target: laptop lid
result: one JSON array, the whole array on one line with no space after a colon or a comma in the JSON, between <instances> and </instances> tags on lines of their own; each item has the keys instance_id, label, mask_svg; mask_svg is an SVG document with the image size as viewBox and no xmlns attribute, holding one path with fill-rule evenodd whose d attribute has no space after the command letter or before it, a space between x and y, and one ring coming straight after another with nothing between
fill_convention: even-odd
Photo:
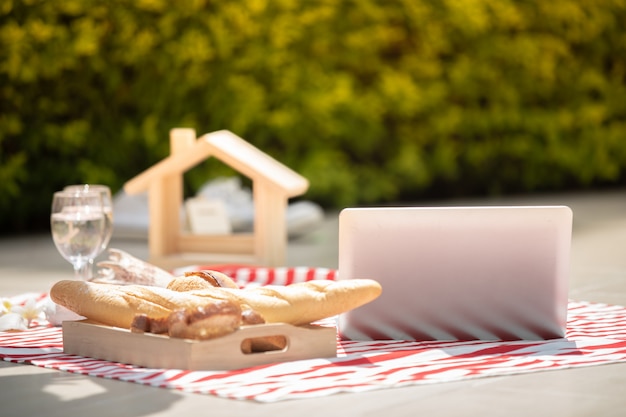
<instances>
[{"instance_id":1,"label":"laptop lid","mask_svg":"<svg viewBox=\"0 0 626 417\"><path fill-rule=\"evenodd\" d=\"M338 279L369 278L377 280L383 287L382 295L374 301L340 316L338 327L342 338L356 340L519 340L534 340L564 337L566 327L572 220L572 210L565 206L517 206L513 207L420 207L346 208L339 215L339 250Z\"/></svg>"}]
</instances>

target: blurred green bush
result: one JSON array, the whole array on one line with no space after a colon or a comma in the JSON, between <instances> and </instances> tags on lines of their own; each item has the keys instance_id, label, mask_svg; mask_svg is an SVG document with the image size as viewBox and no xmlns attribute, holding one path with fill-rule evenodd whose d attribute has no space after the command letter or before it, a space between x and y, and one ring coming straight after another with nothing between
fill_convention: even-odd
<instances>
[{"instance_id":1,"label":"blurred green bush","mask_svg":"<svg viewBox=\"0 0 626 417\"><path fill-rule=\"evenodd\" d=\"M622 0L395 0L309 1L285 0L109 0L5 0L0 3L0 230L7 232L47 227L51 193L66 184L80 182L107 183L117 190L123 183L169 154L168 131L174 127L194 127L199 134L221 129L231 130L307 177L312 182L307 198L335 207L437 197L570 189L618 183L626 178L626 3ZM190 190L224 169L211 164L205 169L194 169L186 179Z\"/></svg>"}]
</instances>

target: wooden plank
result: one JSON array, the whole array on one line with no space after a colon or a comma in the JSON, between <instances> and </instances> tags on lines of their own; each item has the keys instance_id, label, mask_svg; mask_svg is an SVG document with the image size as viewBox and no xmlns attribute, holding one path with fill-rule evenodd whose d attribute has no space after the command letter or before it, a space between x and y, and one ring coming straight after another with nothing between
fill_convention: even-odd
<instances>
[{"instance_id":1,"label":"wooden plank","mask_svg":"<svg viewBox=\"0 0 626 417\"><path fill-rule=\"evenodd\" d=\"M226 130L222 130L203 135L200 139L210 145L210 153L223 162L239 172L255 181L269 182L279 188L289 197L293 197L303 194L309 187L308 180L278 161L231 132Z\"/></svg>"},{"instance_id":2,"label":"wooden plank","mask_svg":"<svg viewBox=\"0 0 626 417\"><path fill-rule=\"evenodd\" d=\"M194 129L188 128L175 128L170 130L170 154L174 155L179 154L188 150L192 148L196 142L196 133Z\"/></svg>"},{"instance_id":3,"label":"wooden plank","mask_svg":"<svg viewBox=\"0 0 626 417\"><path fill-rule=\"evenodd\" d=\"M172 271L178 268L192 266L201 266L209 268L213 265L243 265L256 266L260 265L257 257L251 254L225 254L213 253L209 254L205 253L177 253L173 254L149 258L148 262L165 270Z\"/></svg>"},{"instance_id":4,"label":"wooden plank","mask_svg":"<svg viewBox=\"0 0 626 417\"><path fill-rule=\"evenodd\" d=\"M205 235L183 234L179 235L178 251L182 252L190 252L210 254L252 254L254 247L254 238L252 234L243 233L241 234L217 235Z\"/></svg>"},{"instance_id":5,"label":"wooden plank","mask_svg":"<svg viewBox=\"0 0 626 417\"><path fill-rule=\"evenodd\" d=\"M200 141L196 141L192 147L181 153L170 155L125 183L124 188L125 192L131 195L140 193L147 190L152 182L169 175L181 175L188 170L199 164L210 156L210 149Z\"/></svg>"},{"instance_id":6,"label":"wooden plank","mask_svg":"<svg viewBox=\"0 0 626 417\"><path fill-rule=\"evenodd\" d=\"M255 234L254 251L261 264L270 267L274 267L284 265L286 260L287 241L286 216L286 211L288 200L285 195L281 195L281 191L270 184L264 183L254 183L253 194L255 209L254 236Z\"/></svg>"},{"instance_id":7,"label":"wooden plank","mask_svg":"<svg viewBox=\"0 0 626 417\"><path fill-rule=\"evenodd\" d=\"M182 191L182 184L179 177L173 177L165 177L153 182L150 186L148 197L148 201L150 217L149 230L149 248L150 256L153 257L174 253L178 250L177 245L178 240L177 237L180 232L180 201L177 197Z\"/></svg>"}]
</instances>

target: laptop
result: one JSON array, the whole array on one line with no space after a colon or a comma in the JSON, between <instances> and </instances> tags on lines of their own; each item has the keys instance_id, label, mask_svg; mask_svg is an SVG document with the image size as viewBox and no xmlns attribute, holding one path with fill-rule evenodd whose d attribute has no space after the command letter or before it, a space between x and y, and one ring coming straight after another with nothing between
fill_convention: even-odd
<instances>
[{"instance_id":1,"label":"laptop","mask_svg":"<svg viewBox=\"0 0 626 417\"><path fill-rule=\"evenodd\" d=\"M338 280L365 278L377 280L383 288L381 296L372 302L341 315L338 321L340 337L348 340L541 340L564 337L567 317L568 285L573 214L567 206L500 206L496 207L384 207L343 209L339 216L339 245Z\"/></svg>"}]
</instances>

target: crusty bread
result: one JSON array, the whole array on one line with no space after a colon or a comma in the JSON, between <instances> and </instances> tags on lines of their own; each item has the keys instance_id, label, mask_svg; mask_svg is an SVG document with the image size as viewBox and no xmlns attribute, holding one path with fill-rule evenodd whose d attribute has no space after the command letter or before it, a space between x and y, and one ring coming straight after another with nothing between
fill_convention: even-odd
<instances>
[{"instance_id":1,"label":"crusty bread","mask_svg":"<svg viewBox=\"0 0 626 417\"><path fill-rule=\"evenodd\" d=\"M341 281L318 280L284 286L269 286L240 289L215 287L182 292L164 288L134 285L101 284L81 281L60 281L51 288L50 295L53 301L80 315L107 325L125 328L129 328L136 314L145 314L153 318L165 317L177 309L202 306L213 301L222 300L236 301L244 309L249 307L261 314L267 323L280 322L296 325L302 325L333 316L352 309L369 302L378 297L382 290L376 281L365 279Z\"/></svg>"},{"instance_id":2,"label":"crusty bread","mask_svg":"<svg viewBox=\"0 0 626 417\"><path fill-rule=\"evenodd\" d=\"M185 293L176 292L160 287L136 285L122 285L63 280L54 284L50 292L51 299L57 304L61 305L74 312L89 319L108 325L125 328L129 328L135 315L144 314L152 318L162 318L166 317L175 310L186 308L193 308L201 304L207 304L203 300Z\"/></svg>"},{"instance_id":3,"label":"crusty bread","mask_svg":"<svg viewBox=\"0 0 626 417\"><path fill-rule=\"evenodd\" d=\"M232 278L221 272L212 270L202 270L198 271L186 272L184 276L179 277L175 277L168 283L167 288L177 291L187 291L193 288L186 288L188 284L196 288L200 288L221 287L238 289L239 287Z\"/></svg>"},{"instance_id":4,"label":"crusty bread","mask_svg":"<svg viewBox=\"0 0 626 417\"><path fill-rule=\"evenodd\" d=\"M317 280L293 284L286 286L267 286L255 287L244 290L235 290L223 288L211 288L189 291L188 294L215 299L235 299L241 304L247 305L262 315L267 323L280 322L296 325L306 324L351 310L369 302L378 297L382 291L380 285L376 281L361 279L343 281Z\"/></svg>"},{"instance_id":5,"label":"crusty bread","mask_svg":"<svg viewBox=\"0 0 626 417\"><path fill-rule=\"evenodd\" d=\"M168 283L167 288L174 291L180 292L184 292L194 290L211 288L216 287L212 285L204 279L200 277L196 276L184 276L180 277L175 277Z\"/></svg>"}]
</instances>

